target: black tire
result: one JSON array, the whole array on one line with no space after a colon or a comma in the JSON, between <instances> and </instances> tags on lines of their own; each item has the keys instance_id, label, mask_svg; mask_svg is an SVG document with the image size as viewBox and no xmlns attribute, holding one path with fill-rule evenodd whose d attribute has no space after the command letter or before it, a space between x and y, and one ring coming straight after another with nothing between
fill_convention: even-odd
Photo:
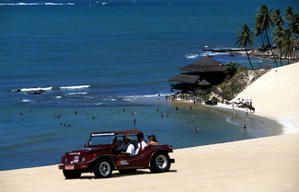
<instances>
[{"instance_id":1,"label":"black tire","mask_svg":"<svg viewBox=\"0 0 299 192\"><path fill-rule=\"evenodd\" d=\"M121 174L132 174L136 173L137 170L135 169L120 169L119 172Z\"/></svg>"},{"instance_id":2,"label":"black tire","mask_svg":"<svg viewBox=\"0 0 299 192\"><path fill-rule=\"evenodd\" d=\"M171 164L169 156L167 153L158 153L153 156L151 160L150 167L151 172L156 173L162 172L166 172L169 171Z\"/></svg>"},{"instance_id":3,"label":"black tire","mask_svg":"<svg viewBox=\"0 0 299 192\"><path fill-rule=\"evenodd\" d=\"M109 160L105 159L101 160L99 160L95 166L94 169L94 174L96 178L107 178L111 176L113 167L112 166L111 162Z\"/></svg>"},{"instance_id":4,"label":"black tire","mask_svg":"<svg viewBox=\"0 0 299 192\"><path fill-rule=\"evenodd\" d=\"M81 172L80 171L70 170L63 170L63 174L66 179L73 179L80 178L81 174Z\"/></svg>"}]
</instances>

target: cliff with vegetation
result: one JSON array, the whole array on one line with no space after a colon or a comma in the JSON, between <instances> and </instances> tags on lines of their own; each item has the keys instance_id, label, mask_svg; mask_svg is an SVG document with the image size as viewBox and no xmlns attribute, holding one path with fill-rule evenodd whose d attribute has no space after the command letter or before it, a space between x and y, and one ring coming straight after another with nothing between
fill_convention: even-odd
<instances>
[{"instance_id":1,"label":"cliff with vegetation","mask_svg":"<svg viewBox=\"0 0 299 192\"><path fill-rule=\"evenodd\" d=\"M235 97L249 85L257 79L268 71L268 70L263 69L253 70L248 70L242 67L238 67L235 72L224 81L220 84L214 87L212 90L206 97L211 98L215 97L220 101L233 99Z\"/></svg>"}]
</instances>

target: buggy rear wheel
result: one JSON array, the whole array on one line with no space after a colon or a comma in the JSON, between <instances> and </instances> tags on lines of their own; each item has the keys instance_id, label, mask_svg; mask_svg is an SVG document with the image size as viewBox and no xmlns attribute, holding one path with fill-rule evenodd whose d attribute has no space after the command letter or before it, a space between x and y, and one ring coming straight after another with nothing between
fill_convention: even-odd
<instances>
[{"instance_id":1,"label":"buggy rear wheel","mask_svg":"<svg viewBox=\"0 0 299 192\"><path fill-rule=\"evenodd\" d=\"M160 153L157 154L152 157L150 167L151 172L157 173L158 172L164 172L169 171L171 163L168 154Z\"/></svg>"}]
</instances>

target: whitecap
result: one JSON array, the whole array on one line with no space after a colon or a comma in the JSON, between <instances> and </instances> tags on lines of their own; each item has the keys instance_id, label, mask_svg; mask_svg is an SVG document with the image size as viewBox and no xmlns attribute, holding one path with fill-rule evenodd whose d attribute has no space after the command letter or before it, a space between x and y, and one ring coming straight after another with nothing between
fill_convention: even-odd
<instances>
[{"instance_id":1,"label":"whitecap","mask_svg":"<svg viewBox=\"0 0 299 192\"><path fill-rule=\"evenodd\" d=\"M18 89L19 91L23 92L27 92L42 91L47 91L52 90L52 87L36 87L32 88L24 88Z\"/></svg>"},{"instance_id":2,"label":"whitecap","mask_svg":"<svg viewBox=\"0 0 299 192\"><path fill-rule=\"evenodd\" d=\"M61 96L55 96L56 99L61 99L63 97Z\"/></svg>"},{"instance_id":3,"label":"whitecap","mask_svg":"<svg viewBox=\"0 0 299 192\"><path fill-rule=\"evenodd\" d=\"M159 94L158 92L157 94L153 94L143 95L139 95L127 96L124 97L128 98L147 98L160 97L158 96L163 97L170 95L169 93L161 93Z\"/></svg>"},{"instance_id":4,"label":"whitecap","mask_svg":"<svg viewBox=\"0 0 299 192\"><path fill-rule=\"evenodd\" d=\"M78 89L86 89L90 87L90 85L76 85L72 86L61 86L60 89L64 90L71 89L69 90Z\"/></svg>"},{"instance_id":5,"label":"whitecap","mask_svg":"<svg viewBox=\"0 0 299 192\"><path fill-rule=\"evenodd\" d=\"M66 94L70 96L75 95L85 95L89 93L87 92L74 92Z\"/></svg>"},{"instance_id":6,"label":"whitecap","mask_svg":"<svg viewBox=\"0 0 299 192\"><path fill-rule=\"evenodd\" d=\"M69 6L75 5L75 3L69 2L65 3L61 3L47 2L42 3L40 2L24 3L26 2L20 2L16 3L0 3L0 6L62 6L71 5Z\"/></svg>"},{"instance_id":7,"label":"whitecap","mask_svg":"<svg viewBox=\"0 0 299 192\"><path fill-rule=\"evenodd\" d=\"M167 93L159 93L161 94L156 94L140 95L124 96L123 99L125 101L131 101L136 100L142 98L156 98L168 96L171 94Z\"/></svg>"},{"instance_id":8,"label":"whitecap","mask_svg":"<svg viewBox=\"0 0 299 192\"><path fill-rule=\"evenodd\" d=\"M104 104L100 102L98 103L94 104L98 106L100 105L102 105Z\"/></svg>"},{"instance_id":9,"label":"whitecap","mask_svg":"<svg viewBox=\"0 0 299 192\"><path fill-rule=\"evenodd\" d=\"M22 99L22 102L25 103L30 103L32 101L29 99Z\"/></svg>"},{"instance_id":10,"label":"whitecap","mask_svg":"<svg viewBox=\"0 0 299 192\"><path fill-rule=\"evenodd\" d=\"M196 54L189 54L185 55L185 58L190 59L194 59L198 57L200 55Z\"/></svg>"},{"instance_id":11,"label":"whitecap","mask_svg":"<svg viewBox=\"0 0 299 192\"><path fill-rule=\"evenodd\" d=\"M49 6L58 6L71 5L75 5L75 4L70 2L66 3L59 3L49 2L45 2L44 5Z\"/></svg>"},{"instance_id":12,"label":"whitecap","mask_svg":"<svg viewBox=\"0 0 299 192\"><path fill-rule=\"evenodd\" d=\"M202 53L201 52L200 56L209 56L224 55L228 55L231 53L227 52L216 52L206 51Z\"/></svg>"},{"instance_id":13,"label":"whitecap","mask_svg":"<svg viewBox=\"0 0 299 192\"><path fill-rule=\"evenodd\" d=\"M0 3L0 6L32 6L41 5L41 3L28 3L20 2L18 3Z\"/></svg>"}]
</instances>

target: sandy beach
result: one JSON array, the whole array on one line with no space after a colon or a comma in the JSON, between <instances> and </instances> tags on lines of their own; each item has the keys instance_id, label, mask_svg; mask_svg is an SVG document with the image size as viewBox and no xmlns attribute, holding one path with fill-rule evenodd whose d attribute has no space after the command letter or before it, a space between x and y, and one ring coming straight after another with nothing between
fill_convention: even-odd
<instances>
[{"instance_id":1,"label":"sandy beach","mask_svg":"<svg viewBox=\"0 0 299 192\"><path fill-rule=\"evenodd\" d=\"M239 98L243 98L252 99L255 110L256 115L262 116L274 119L281 123L285 128L283 133L295 133L299 131L299 90L298 86L299 84L299 80L298 76L299 72L299 62L292 64L274 69L272 69L254 82L238 95L235 99Z\"/></svg>"},{"instance_id":2,"label":"sandy beach","mask_svg":"<svg viewBox=\"0 0 299 192\"><path fill-rule=\"evenodd\" d=\"M206 191L225 191L229 192L236 191L263 191L272 192L281 191L285 192L298 191L299 175L299 134L290 134L285 135L211 145L175 150L171 156L176 159L176 163L171 167L171 171L163 174L152 174L146 170L133 175L121 175L115 172L111 179L94 179L92 174L83 175L82 179L69 180L65 180L60 170L58 170L57 165L41 167L3 171L0 172L0 191L10 192L15 191L21 192L54 191L68 192L71 191L117 191L121 190L132 191ZM252 99L257 115L278 119L287 119L287 123L291 123L296 130L290 130L290 133L295 132L298 128L296 124L299 122L299 103L298 99L299 93L299 89L296 88L299 82L296 74L299 74L299 63L290 65L271 70L244 90L237 97Z\"/></svg>"}]
</instances>

